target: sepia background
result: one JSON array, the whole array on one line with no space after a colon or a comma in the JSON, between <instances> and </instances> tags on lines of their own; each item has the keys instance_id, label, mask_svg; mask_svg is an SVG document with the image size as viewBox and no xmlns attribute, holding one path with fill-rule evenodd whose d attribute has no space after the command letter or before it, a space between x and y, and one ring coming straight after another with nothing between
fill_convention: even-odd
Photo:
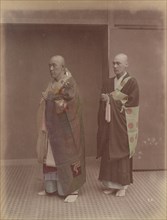
<instances>
[{"instance_id":1,"label":"sepia background","mask_svg":"<svg viewBox=\"0 0 167 220\"><path fill-rule=\"evenodd\" d=\"M167 219L166 204L166 167L166 123L166 110L165 106L166 94L166 0L153 0L145 1L135 0L107 1L103 0L81 1L67 1L61 0L49 1L27 0L11 1L1 0L1 20L0 24L1 50L1 108L1 116L0 177L1 181L0 210L0 219L61 219L85 219L89 220L96 219L132 219ZM42 165L37 163L36 151L37 129L36 117L42 90L46 88L50 78L48 63L51 55L60 54L65 57L67 67L72 73L77 82L81 96L85 131L86 153L86 182L80 190L78 200L73 203L64 203L64 199L58 196L39 196L38 192L43 189ZM112 63L113 57L120 52L128 54L129 60L128 72L138 80L140 91L139 139L136 152L133 158L133 184L129 186L125 197L119 198L112 194L107 196L102 192L103 188L98 178L100 161L96 159L96 147L97 117L101 88L104 80L113 76Z\"/></svg>"},{"instance_id":2,"label":"sepia background","mask_svg":"<svg viewBox=\"0 0 167 220\"><path fill-rule=\"evenodd\" d=\"M63 4L48 4L43 7L43 3L32 6L31 4L23 5L19 8L17 4L11 5L4 5L1 24L1 59L2 63L1 74L1 156L1 160L11 160L36 159L36 146L37 132L36 121L37 111L41 93L47 86L50 79L48 67L49 58L53 55L60 54L65 57L67 68L71 71L79 86L83 108L83 115L85 131L86 151L86 156L96 157L97 114L98 110L100 92L103 81L108 77L113 76L112 69L112 59L118 53L122 52L128 55L129 59L129 65L128 72L138 80L140 91L140 109L139 140L137 149L134 159L134 170L158 170L165 169L165 58L165 15L163 9L159 4L148 7L135 7L134 3L127 7L120 7L113 2L109 5L104 1L104 7L98 3L92 7L91 5L85 8L80 4L75 7L64 7Z\"/></svg>"}]
</instances>

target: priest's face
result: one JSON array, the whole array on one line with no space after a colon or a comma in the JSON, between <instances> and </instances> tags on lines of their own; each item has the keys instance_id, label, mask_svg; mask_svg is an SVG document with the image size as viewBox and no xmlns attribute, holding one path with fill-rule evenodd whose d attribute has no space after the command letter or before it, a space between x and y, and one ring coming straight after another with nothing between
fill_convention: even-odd
<instances>
[{"instance_id":1,"label":"priest's face","mask_svg":"<svg viewBox=\"0 0 167 220\"><path fill-rule=\"evenodd\" d=\"M58 79L62 73L63 73L65 68L64 67L62 60L58 57L52 57L50 60L49 64L49 68L51 76L53 79Z\"/></svg>"},{"instance_id":2,"label":"priest's face","mask_svg":"<svg viewBox=\"0 0 167 220\"><path fill-rule=\"evenodd\" d=\"M121 75L120 76L124 74L126 71L126 69L128 65L127 61L127 57L120 54L121 55L117 55L114 59L113 64L114 73L117 75Z\"/></svg>"}]
</instances>

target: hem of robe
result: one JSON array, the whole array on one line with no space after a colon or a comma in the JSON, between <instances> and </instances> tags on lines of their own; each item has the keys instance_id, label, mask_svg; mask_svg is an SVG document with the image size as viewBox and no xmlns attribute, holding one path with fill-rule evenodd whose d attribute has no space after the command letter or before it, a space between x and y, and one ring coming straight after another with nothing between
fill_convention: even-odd
<instances>
[{"instance_id":1,"label":"hem of robe","mask_svg":"<svg viewBox=\"0 0 167 220\"><path fill-rule=\"evenodd\" d=\"M110 189L127 189L130 184L126 185L124 185L110 181L102 180L101 183L106 187Z\"/></svg>"},{"instance_id":2,"label":"hem of robe","mask_svg":"<svg viewBox=\"0 0 167 220\"><path fill-rule=\"evenodd\" d=\"M57 191L59 196L66 196L72 193L77 190L79 190L86 181L86 176L85 169L82 170L82 174L78 176L77 176L72 179L70 184L67 185L69 185L69 189L68 191L64 190L63 185L60 180L59 177L58 173L59 169L56 167L50 167L45 164L43 164L43 168L44 182L45 191L49 193L53 193ZM84 167L83 165L82 167Z\"/></svg>"},{"instance_id":3,"label":"hem of robe","mask_svg":"<svg viewBox=\"0 0 167 220\"><path fill-rule=\"evenodd\" d=\"M128 185L132 183L133 183L133 179L132 164L132 158L129 158L129 156L126 157L118 160L110 160L107 158L103 156L102 156L100 168L99 177L98 179L101 181L109 181L117 183L123 185Z\"/></svg>"}]
</instances>

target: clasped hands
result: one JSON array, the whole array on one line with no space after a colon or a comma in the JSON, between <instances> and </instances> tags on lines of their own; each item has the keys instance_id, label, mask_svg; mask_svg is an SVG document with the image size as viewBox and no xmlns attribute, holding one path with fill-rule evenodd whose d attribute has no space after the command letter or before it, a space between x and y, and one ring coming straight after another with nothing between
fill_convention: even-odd
<instances>
[{"instance_id":1,"label":"clasped hands","mask_svg":"<svg viewBox=\"0 0 167 220\"><path fill-rule=\"evenodd\" d=\"M106 94L102 93L101 96L101 100L107 102L109 102L110 99L108 94Z\"/></svg>"},{"instance_id":2,"label":"clasped hands","mask_svg":"<svg viewBox=\"0 0 167 220\"><path fill-rule=\"evenodd\" d=\"M60 94L56 94L51 91L49 91L47 95L46 99L51 101L55 100L59 100L62 99L61 95Z\"/></svg>"}]
</instances>

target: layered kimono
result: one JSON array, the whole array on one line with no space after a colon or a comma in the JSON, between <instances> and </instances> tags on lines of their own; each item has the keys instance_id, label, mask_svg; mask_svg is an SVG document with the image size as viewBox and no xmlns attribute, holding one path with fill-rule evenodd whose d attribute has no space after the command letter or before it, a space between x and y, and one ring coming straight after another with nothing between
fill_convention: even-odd
<instances>
[{"instance_id":1,"label":"layered kimono","mask_svg":"<svg viewBox=\"0 0 167 220\"><path fill-rule=\"evenodd\" d=\"M103 182L113 183L111 187L115 188L128 185L133 182L132 173L132 156L134 155L137 144L138 134L138 126L139 104L139 90L138 85L136 79L132 77L127 73L126 73L117 87L115 85L115 77L109 79L104 84L101 92L108 95L108 102L100 101L98 116L97 148L97 158L101 157L101 163L100 168L99 179Z\"/></svg>"},{"instance_id":2,"label":"layered kimono","mask_svg":"<svg viewBox=\"0 0 167 220\"><path fill-rule=\"evenodd\" d=\"M52 193L58 190L58 194L64 196L68 195L74 191L79 189L86 181L85 166L85 152L83 127L82 118L81 107L79 95L76 83L69 71L66 71L64 75L58 82L50 83L47 88L40 103L38 115L38 134L37 149L38 161L43 164L44 179L45 185L45 191Z\"/></svg>"}]
</instances>

